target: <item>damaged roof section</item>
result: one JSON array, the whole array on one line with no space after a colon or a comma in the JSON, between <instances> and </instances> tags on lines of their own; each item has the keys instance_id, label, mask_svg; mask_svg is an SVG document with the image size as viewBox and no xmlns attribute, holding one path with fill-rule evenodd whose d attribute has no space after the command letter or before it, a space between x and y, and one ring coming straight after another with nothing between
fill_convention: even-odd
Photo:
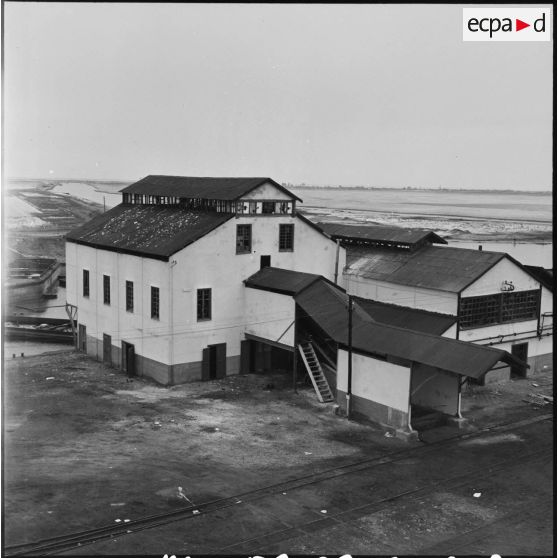
<instances>
[{"instance_id":1,"label":"damaged roof section","mask_svg":"<svg viewBox=\"0 0 558 558\"><path fill-rule=\"evenodd\" d=\"M409 229L398 227L393 227L373 225L366 225L327 223L319 223L319 226L329 235L333 238L347 244L368 245L377 246L410 248L427 243L447 244L447 241L432 231L417 229Z\"/></svg>"},{"instance_id":2,"label":"damaged roof section","mask_svg":"<svg viewBox=\"0 0 558 558\"><path fill-rule=\"evenodd\" d=\"M355 303L353 315L352 346L354 350L379 358L395 357L411 363L416 362L475 379L480 378L499 361L522 366L527 365L505 351L383 324L376 322ZM348 347L348 296L335 286L324 281L317 281L312 284L295 296L295 300L305 313L320 326L322 330L341 346Z\"/></svg>"},{"instance_id":3,"label":"damaged roof section","mask_svg":"<svg viewBox=\"0 0 558 558\"><path fill-rule=\"evenodd\" d=\"M121 190L122 193L157 195L184 198L195 198L233 201L240 198L256 188L266 183L271 184L294 199L302 201L288 190L270 178L264 177L229 178L211 177L191 177L156 175L150 175Z\"/></svg>"},{"instance_id":4,"label":"damaged roof section","mask_svg":"<svg viewBox=\"0 0 558 558\"><path fill-rule=\"evenodd\" d=\"M173 206L159 205L120 205L96 217L84 225L69 232L66 237L67 241L102 249L154 258L166 261L173 254L202 237L228 220L234 217L230 214L211 212L197 212Z\"/></svg>"},{"instance_id":5,"label":"damaged roof section","mask_svg":"<svg viewBox=\"0 0 558 558\"><path fill-rule=\"evenodd\" d=\"M343 272L347 275L354 275L376 280L455 293L459 293L503 259L509 257L504 253L483 251L460 248L425 246L413 252L384 250L376 248L362 247L351 249L347 256L347 266Z\"/></svg>"}]
</instances>

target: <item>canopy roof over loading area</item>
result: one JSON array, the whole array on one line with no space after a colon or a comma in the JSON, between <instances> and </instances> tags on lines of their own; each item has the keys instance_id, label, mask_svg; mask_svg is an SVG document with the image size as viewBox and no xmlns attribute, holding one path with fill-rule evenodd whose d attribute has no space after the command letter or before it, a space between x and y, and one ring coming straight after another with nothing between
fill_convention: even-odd
<instances>
[{"instance_id":1,"label":"canopy roof over loading area","mask_svg":"<svg viewBox=\"0 0 558 558\"><path fill-rule=\"evenodd\" d=\"M383 324L375 321L355 302L353 303L352 350L377 358L397 358L411 363L415 362L456 374L478 379L500 362L527 367L527 364L519 360L506 351ZM247 287L293 296L296 303L329 337L343 347L348 347L348 320L349 296L340 288L322 277L276 268L269 267L262 269L244 282Z\"/></svg>"}]
</instances>

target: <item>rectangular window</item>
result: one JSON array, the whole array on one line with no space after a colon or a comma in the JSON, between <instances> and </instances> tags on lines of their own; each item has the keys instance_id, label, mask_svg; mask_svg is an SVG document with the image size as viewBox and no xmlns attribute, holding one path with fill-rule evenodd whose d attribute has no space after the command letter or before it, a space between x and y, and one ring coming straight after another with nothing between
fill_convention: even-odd
<instances>
[{"instance_id":1,"label":"rectangular window","mask_svg":"<svg viewBox=\"0 0 558 558\"><path fill-rule=\"evenodd\" d=\"M539 307L540 290L532 290L533 291L509 292L461 299L459 317L460 329L481 327L493 324L536 319Z\"/></svg>"},{"instance_id":2,"label":"rectangular window","mask_svg":"<svg viewBox=\"0 0 558 558\"><path fill-rule=\"evenodd\" d=\"M279 224L279 251L293 251L294 247L294 224Z\"/></svg>"},{"instance_id":3,"label":"rectangular window","mask_svg":"<svg viewBox=\"0 0 558 558\"><path fill-rule=\"evenodd\" d=\"M499 319L499 302L500 294L465 298L461 299L459 322L461 328L467 328L483 326L498 323Z\"/></svg>"},{"instance_id":4,"label":"rectangular window","mask_svg":"<svg viewBox=\"0 0 558 558\"><path fill-rule=\"evenodd\" d=\"M265 214L273 214L275 211L275 202L269 201L264 201L262 204L262 213Z\"/></svg>"},{"instance_id":5,"label":"rectangular window","mask_svg":"<svg viewBox=\"0 0 558 558\"><path fill-rule=\"evenodd\" d=\"M502 294L502 322L509 322L536 319L538 310L540 290L532 290L534 291L511 292Z\"/></svg>"},{"instance_id":6,"label":"rectangular window","mask_svg":"<svg viewBox=\"0 0 558 558\"><path fill-rule=\"evenodd\" d=\"M103 275L103 300L104 304L110 305L110 276L106 275Z\"/></svg>"},{"instance_id":7,"label":"rectangular window","mask_svg":"<svg viewBox=\"0 0 558 558\"><path fill-rule=\"evenodd\" d=\"M160 304L159 293L159 288L151 286L151 319L159 319L159 308Z\"/></svg>"},{"instance_id":8,"label":"rectangular window","mask_svg":"<svg viewBox=\"0 0 558 558\"><path fill-rule=\"evenodd\" d=\"M236 253L238 254L251 253L251 243L252 239L251 230L251 224L245 225L237 225L236 249Z\"/></svg>"},{"instance_id":9,"label":"rectangular window","mask_svg":"<svg viewBox=\"0 0 558 558\"><path fill-rule=\"evenodd\" d=\"M89 275L89 270L84 269L83 272L83 297L88 297L90 296Z\"/></svg>"},{"instance_id":10,"label":"rectangular window","mask_svg":"<svg viewBox=\"0 0 558 558\"><path fill-rule=\"evenodd\" d=\"M211 289L208 288L204 289L197 289L197 321L207 320L211 320Z\"/></svg>"},{"instance_id":11,"label":"rectangular window","mask_svg":"<svg viewBox=\"0 0 558 558\"><path fill-rule=\"evenodd\" d=\"M126 311L129 312L133 312L134 308L134 289L133 282L131 281L126 281Z\"/></svg>"}]
</instances>

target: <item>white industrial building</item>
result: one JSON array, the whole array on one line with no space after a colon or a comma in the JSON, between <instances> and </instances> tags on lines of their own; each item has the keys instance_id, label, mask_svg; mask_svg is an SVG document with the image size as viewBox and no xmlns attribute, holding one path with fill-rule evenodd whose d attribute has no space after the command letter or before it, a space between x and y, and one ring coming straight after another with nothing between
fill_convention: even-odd
<instances>
[{"instance_id":1,"label":"white industrial building","mask_svg":"<svg viewBox=\"0 0 558 558\"><path fill-rule=\"evenodd\" d=\"M472 281L459 291L423 289L429 302L417 303L418 285L408 286L406 294L388 280L382 288L366 275L359 259L346 262L346 251L341 242L297 212L299 198L269 178L206 178L149 176L123 189L121 204L66 235L67 301L78 323L78 349L132 375L149 377L164 385L217 378L232 374L282 369L292 372L294 383L305 367L321 401L334 400L353 417L373 421L404 435L413 434L412 416L426 407L460 421L461 387L466 378L480 380L497 365L525 368L520 355L516 357L501 349L464 342L467 330L457 312L459 296L486 296L479 281ZM406 254L412 252L400 238L394 242L383 239L375 241L382 253ZM536 290L531 275L507 275L519 292ZM429 232L414 243L427 250L432 242L445 242ZM400 305L403 299L410 308L388 305L385 301ZM510 261L502 257L495 264L507 265ZM383 296L384 288L396 297ZM363 297L352 299L346 292Z\"/></svg>"},{"instance_id":2,"label":"white industrial building","mask_svg":"<svg viewBox=\"0 0 558 558\"><path fill-rule=\"evenodd\" d=\"M296 211L297 197L269 178L201 178L149 176L123 190L123 203L68 234L66 240L67 302L77 308L80 349L111 364L122 364L123 368L136 374L151 377L164 384L174 384L197 379L222 376L239 372L241 347L248 318L243 281L262 267L268 265L319 274L335 282L335 272L345 266L345 251Z\"/></svg>"},{"instance_id":3,"label":"white industrial building","mask_svg":"<svg viewBox=\"0 0 558 558\"><path fill-rule=\"evenodd\" d=\"M541 278L507 254L434 245L447 243L431 232L382 227L368 227L345 225L323 225L324 230L337 239L347 248L347 266L343 272L343 285L349 294L402 307L426 310L455 318L455 324L438 333L443 336L506 350L529 364L529 368L502 366L496 368L484 377L489 381L530 374L552 367L553 353L553 293Z\"/></svg>"}]
</instances>

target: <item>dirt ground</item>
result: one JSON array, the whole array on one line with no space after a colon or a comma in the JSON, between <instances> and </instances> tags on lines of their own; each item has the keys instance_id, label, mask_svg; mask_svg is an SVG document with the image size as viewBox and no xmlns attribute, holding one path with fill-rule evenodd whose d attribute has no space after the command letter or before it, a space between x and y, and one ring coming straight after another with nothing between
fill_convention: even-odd
<instances>
[{"instance_id":1,"label":"dirt ground","mask_svg":"<svg viewBox=\"0 0 558 558\"><path fill-rule=\"evenodd\" d=\"M7 361L5 369L5 446L4 450L5 514L5 543L9 544L105 524L108 517L136 516L168 510L169 506L182 504L176 497L179 485L193 502L207 501L342 464L404 447L403 441L383 438L382 431L335 416L331 406L320 405L309 387L293 394L290 376L241 375L214 381L165 388L141 379L128 382L126 376L78 353L63 352ZM265 389L272 382L274 389Z\"/></svg>"},{"instance_id":2,"label":"dirt ground","mask_svg":"<svg viewBox=\"0 0 558 558\"><path fill-rule=\"evenodd\" d=\"M387 436L379 429L349 421L333 413L332 406L319 404L309 387L293 392L289 375L246 375L165 388L139 378L129 382L124 374L73 351L7 360L4 372L4 545L11 545L172 510L185 504L178 496L179 485L190 500L198 504L370 458L384 456L409 447L425 447L421 441L407 443ZM376 554L397 550L412 554L423 548L446 552L440 544L450 536L467 550L472 542L455 539L456 533L494 524L496 531L483 534L490 541L504 531L498 524L509 510L543 510L545 518L552 491L551 462L532 470L524 466L491 480L489 475L495 447L507 461L517 450L549 443L550 422L543 427L535 423L522 433L507 432L459 442L451 452L445 449L426 458L414 458L367 473L330 481L327 488L299 489L279 506L271 496L264 504L239 506L234 515L200 516L200 525L184 545L192 552L232 551L244 553L251 547L233 546L237 540L249 539L251 532L289 527L293 532L289 549L304 553L336 548L350 537L361 553ZM535 395L552 392L551 373L532 379L474 388L464 394L464 410L470 417L469 430L524 419L531 420L551 411ZM149 552L149 545L159 550L162 540L183 540L183 529L171 525L157 534L153 530L84 550L91 554L121 553ZM355 505L412 488L417 483L439 483L439 488L420 501L406 502L352 520ZM471 488L441 489L446 478L486 462L487 477L478 480L476 489L496 499L471 502ZM499 548L518 549L528 533L539 534L538 549L550 548L552 525L523 512L518 521L529 521L530 531L519 531L512 545L509 535ZM325 501L330 514L337 509L338 519L323 519L326 530L312 535L312 528L297 526L319 515ZM456 435L456 427L443 427L424 434L425 442ZM285 543L267 543L266 552L286 550ZM479 541L477 548L483 553L491 546ZM270 506L277 506L277 514L270 516Z\"/></svg>"}]
</instances>

